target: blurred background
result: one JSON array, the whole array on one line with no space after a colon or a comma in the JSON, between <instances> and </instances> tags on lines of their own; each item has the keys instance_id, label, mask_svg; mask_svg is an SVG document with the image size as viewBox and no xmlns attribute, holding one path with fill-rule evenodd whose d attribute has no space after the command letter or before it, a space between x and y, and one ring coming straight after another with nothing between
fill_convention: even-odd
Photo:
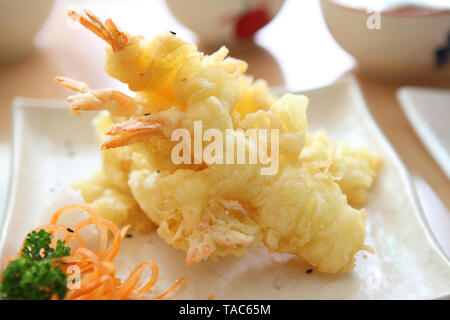
<instances>
[{"instance_id":1,"label":"blurred background","mask_svg":"<svg viewBox=\"0 0 450 320\"><path fill-rule=\"evenodd\" d=\"M103 68L105 43L67 17L67 8L79 12L87 8L103 20L110 16L117 25L132 33L149 35L170 30L187 40L195 41L204 52L211 53L224 44L230 48L232 56L248 61L250 74L257 78L265 78L270 86L283 88L289 91L298 91L330 84L346 74L354 74L359 81L371 113L410 171L431 225L436 233L450 234L450 226L441 222L450 215L450 181L419 138L404 113L397 98L397 90L406 85L450 89L450 5L447 0L421 1L282 0L237 0L221 1L199 0L0 0L0 216L6 199L10 169L11 143L11 103L15 96L58 99L67 98L68 91L57 86L52 79L58 74L85 81L93 88L113 87L128 91L124 85L109 78ZM413 3L417 6L404 6Z\"/></svg>"}]
</instances>

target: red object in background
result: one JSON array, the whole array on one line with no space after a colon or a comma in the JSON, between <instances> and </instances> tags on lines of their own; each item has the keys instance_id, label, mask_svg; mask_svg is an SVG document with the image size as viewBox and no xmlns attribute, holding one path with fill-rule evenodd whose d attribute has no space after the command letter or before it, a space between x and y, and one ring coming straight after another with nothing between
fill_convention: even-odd
<instances>
[{"instance_id":1,"label":"red object in background","mask_svg":"<svg viewBox=\"0 0 450 320\"><path fill-rule=\"evenodd\" d=\"M235 32L236 36L240 39L249 39L253 37L256 32L270 22L271 19L265 9L256 9L248 12L241 16L237 23L235 27Z\"/></svg>"}]
</instances>

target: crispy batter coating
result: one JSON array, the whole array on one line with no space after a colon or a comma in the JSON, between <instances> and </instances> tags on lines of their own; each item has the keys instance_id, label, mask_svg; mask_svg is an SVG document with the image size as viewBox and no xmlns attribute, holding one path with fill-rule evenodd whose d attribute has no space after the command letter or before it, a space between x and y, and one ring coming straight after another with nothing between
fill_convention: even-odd
<instances>
[{"instance_id":1,"label":"crispy batter coating","mask_svg":"<svg viewBox=\"0 0 450 320\"><path fill-rule=\"evenodd\" d=\"M341 141L335 142L328 138L324 131L320 131L306 136L305 146L302 151L300 159L306 161L326 160L332 158L332 160L329 172L335 176L341 178L337 181L343 193L347 195L348 201L352 206L362 206L367 200L370 194L370 191L374 183L381 160L380 158L372 153L368 149L361 147L353 147L347 143Z\"/></svg>"},{"instance_id":2,"label":"crispy batter coating","mask_svg":"<svg viewBox=\"0 0 450 320\"><path fill-rule=\"evenodd\" d=\"M244 254L246 246L258 244L261 238L271 251L291 253L307 261L322 272L335 273L346 271L354 265L354 254L364 248L365 228L365 211L352 208L347 203L345 197L331 175L325 174L321 171L299 166L285 165L277 175L263 177L254 166L236 165L216 165L200 171L188 170L177 170L174 174L161 178L147 170L136 171L132 173L129 183L134 196L153 221L159 225L158 234L175 247L188 251L187 263L197 262L209 256L214 258L232 252L237 255ZM244 212L224 214L227 207L223 205L212 206L210 203L221 204L223 200L236 202L244 208ZM200 225L202 232L197 232Z\"/></svg>"}]
</instances>

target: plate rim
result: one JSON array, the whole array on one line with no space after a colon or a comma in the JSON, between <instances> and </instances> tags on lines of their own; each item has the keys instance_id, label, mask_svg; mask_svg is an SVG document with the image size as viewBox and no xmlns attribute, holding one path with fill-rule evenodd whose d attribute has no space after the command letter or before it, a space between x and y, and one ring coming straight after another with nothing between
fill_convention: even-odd
<instances>
[{"instance_id":1,"label":"plate rim","mask_svg":"<svg viewBox=\"0 0 450 320\"><path fill-rule=\"evenodd\" d=\"M444 92L449 94L450 90L443 89L408 86L399 88L396 94L403 112L406 116L416 135L443 172L450 180L450 164L447 163L444 155L445 149L441 144L436 136L430 128L430 127L426 121L422 120L420 115L415 107L414 108L410 107L413 105L418 106L412 102L410 93L415 92L423 92L427 93L434 92Z\"/></svg>"},{"instance_id":2,"label":"plate rim","mask_svg":"<svg viewBox=\"0 0 450 320\"><path fill-rule=\"evenodd\" d=\"M0 222L0 250L3 249L5 241L7 227L12 216L13 207L12 207L15 197L18 181L17 181L19 165L21 159L19 151L21 149L23 140L22 137L21 124L23 121L24 113L24 109L34 109L43 108L59 110L65 105L69 105L64 100L58 99L30 98L28 97L17 96L12 101L11 109L12 109L11 115L12 125L11 132L12 136L11 143L11 151L9 156L10 168L8 178L5 202L3 206L3 211Z\"/></svg>"},{"instance_id":3,"label":"plate rim","mask_svg":"<svg viewBox=\"0 0 450 320\"><path fill-rule=\"evenodd\" d=\"M417 190L414 186L410 173L404 164L396 151L381 129L372 115L365 99L357 78L351 74L346 74L331 84L300 92L307 94L309 92L318 90L325 87L329 87L341 83L347 84L347 88L356 99L359 100L356 107L358 108L368 125L368 129L376 136L380 138L378 142L382 143L383 150L389 154L393 164L399 173L407 194L412 201L411 203L413 208L414 213L430 245L438 254L441 259L450 267L450 258L445 252L439 243L431 228L418 195ZM447 293L440 296L432 297L429 299L450 299L450 292Z\"/></svg>"},{"instance_id":4,"label":"plate rim","mask_svg":"<svg viewBox=\"0 0 450 320\"><path fill-rule=\"evenodd\" d=\"M424 210L413 182L411 175L409 171L392 145L376 122L369 109L358 81L353 75L348 76L344 76L336 82L347 82L353 84L349 87L360 101L358 104L366 120L371 126L369 129L382 138L380 142L384 144L384 150L388 151L393 159L395 159L395 165L402 175L403 183L407 189L409 195L413 201L415 213L425 232L428 238L434 246L437 251L450 268L450 258L439 243L432 230L425 215ZM450 291L448 295L450 298Z\"/></svg>"}]
</instances>

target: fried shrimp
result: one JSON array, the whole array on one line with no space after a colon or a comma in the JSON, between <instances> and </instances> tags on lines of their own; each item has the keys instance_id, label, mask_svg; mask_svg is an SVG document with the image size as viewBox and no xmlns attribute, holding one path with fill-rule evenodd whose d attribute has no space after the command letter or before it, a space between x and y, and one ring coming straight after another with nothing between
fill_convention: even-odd
<instances>
[{"instance_id":1,"label":"fried shrimp","mask_svg":"<svg viewBox=\"0 0 450 320\"><path fill-rule=\"evenodd\" d=\"M246 247L259 244L260 239L272 251L291 253L307 261L323 272L335 273L345 271L352 267L354 254L364 248L365 228L365 211L353 209L348 204L333 176L317 167L312 167L303 164L295 157L285 158L281 171L274 175L260 175L259 165L211 165L202 170L178 170L169 176L161 177L145 169L132 172L129 183L132 192L144 211L159 225L158 232L167 242L178 248L187 250L187 260L188 264L210 257L214 259L230 252L240 256ZM290 103L301 103L302 98L296 99L292 96L279 98L281 105L276 107L286 112L286 117L290 119L292 128L303 130L302 122L306 119L306 110L299 105L294 110ZM244 209L245 215L223 214L228 210L222 200L237 202ZM247 152L251 153L252 144L247 144ZM292 110L299 112L294 114Z\"/></svg>"},{"instance_id":2,"label":"fried shrimp","mask_svg":"<svg viewBox=\"0 0 450 320\"><path fill-rule=\"evenodd\" d=\"M104 24L93 14L87 10L85 10L86 18L71 10L68 10L68 15L73 19L77 21L109 44L110 44L114 51L120 51L127 45L128 41L127 36L122 31L121 33L111 19L107 19Z\"/></svg>"},{"instance_id":3,"label":"fried shrimp","mask_svg":"<svg viewBox=\"0 0 450 320\"><path fill-rule=\"evenodd\" d=\"M333 144L322 144L323 152L317 151L309 135L306 114L308 100L305 96L288 94L278 97L271 95L265 82L245 75L247 64L243 61L227 57L229 50L223 47L209 57L198 51L195 45L184 41L172 33L162 34L151 40L120 31L110 19L104 23L86 11L86 18L71 11L70 16L107 42L105 68L109 75L127 84L136 94L133 98L114 90L91 90L86 84L65 78L57 78L58 83L79 93L69 98L72 112L104 110L94 122L103 157L102 174L78 185L86 199L102 203L106 194L114 198L131 199L157 227L158 234L173 247L186 251L187 265L210 258L214 260L229 254L243 255L248 247L263 244L271 251L291 254L308 262L322 272L337 273L349 270L354 265L355 253L368 248L365 244L365 209L353 209L347 202L347 195L355 204L365 200L358 194L368 192L373 183L378 165L376 159L368 151L365 159L360 152L347 152L344 146L333 159ZM279 170L269 175L260 174L265 165L262 160L249 164L206 162L174 163L171 152L178 143L171 138L175 130L183 129L190 133L191 143L195 133L195 121L201 121L204 130L213 129L236 138L243 130L254 129L274 130L279 133L279 148L272 148L274 142L268 141L269 156L279 158ZM244 135L245 160L258 151L254 141ZM354 164L370 178L356 181L351 173ZM188 159L195 160L195 150L188 148ZM88 186L96 185L95 197ZM102 214L101 205L96 208Z\"/></svg>"},{"instance_id":4,"label":"fried shrimp","mask_svg":"<svg viewBox=\"0 0 450 320\"><path fill-rule=\"evenodd\" d=\"M70 110L74 115L79 115L81 111L92 111L107 110L117 116L126 116L128 117L139 112L139 106L134 99L119 91L111 89L90 90L87 84L70 78L62 77L56 77L55 81L62 86L80 93L70 97L66 100L71 103Z\"/></svg>"}]
</instances>

